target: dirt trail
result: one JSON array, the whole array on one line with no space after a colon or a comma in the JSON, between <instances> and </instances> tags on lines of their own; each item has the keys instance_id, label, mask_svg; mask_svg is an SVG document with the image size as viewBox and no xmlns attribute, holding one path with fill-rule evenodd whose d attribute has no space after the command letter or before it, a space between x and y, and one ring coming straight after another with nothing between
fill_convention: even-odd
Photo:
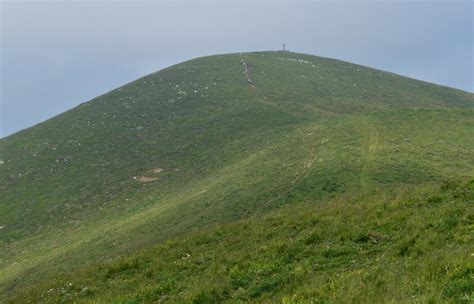
<instances>
[{"instance_id":1,"label":"dirt trail","mask_svg":"<svg viewBox=\"0 0 474 304\"><path fill-rule=\"evenodd\" d=\"M150 176L150 172L152 174L158 174L164 172L169 171L169 169L158 167L146 171L145 175L139 176L134 176L133 179L139 182L146 183L152 182L160 179L156 176Z\"/></svg>"},{"instance_id":2,"label":"dirt trail","mask_svg":"<svg viewBox=\"0 0 474 304\"><path fill-rule=\"evenodd\" d=\"M270 204L282 198L284 194L289 192L297 186L298 182L302 180L307 177L312 170L312 168L318 157L315 152L315 147L311 147L307 157L303 161L303 165L301 169L297 172L292 180L288 185L285 190L281 191L278 195L271 199L266 202L266 204ZM308 134L302 139L303 141L312 140L307 138ZM309 135L313 134L315 130L313 129Z\"/></svg>"},{"instance_id":3,"label":"dirt trail","mask_svg":"<svg viewBox=\"0 0 474 304\"><path fill-rule=\"evenodd\" d=\"M244 73L245 78L250 87L250 89L254 91L258 97L260 97L264 99L266 99L266 98L263 94L259 93L259 92L256 86L250 76L250 73L246 62L242 57L240 61L244 69L243 73Z\"/></svg>"},{"instance_id":4,"label":"dirt trail","mask_svg":"<svg viewBox=\"0 0 474 304\"><path fill-rule=\"evenodd\" d=\"M281 112L283 112L293 116L298 116L290 111L289 111L283 107L280 106L275 103L268 100L267 96L264 95L258 87L255 82L251 77L250 70L247 63L241 54L241 58L240 62L243 67L243 72L245 79L249 85L249 89L258 97L257 101L261 103L271 107Z\"/></svg>"},{"instance_id":5,"label":"dirt trail","mask_svg":"<svg viewBox=\"0 0 474 304\"><path fill-rule=\"evenodd\" d=\"M303 162L303 167L295 176L289 184L286 190L281 192L276 196L265 203L270 204L275 201L279 200L282 196L296 186L298 182L306 177L311 171L312 167L317 159L317 157L314 151L314 148L312 148L309 153L307 157ZM257 86L254 81L251 77L248 65L242 56L240 62L243 67L243 73L245 78L248 83L250 89L254 92L257 97L259 97L258 101L264 104L272 107L289 114L294 115L295 114L290 112L269 101L265 95L260 92ZM313 134L315 130L312 130L309 135ZM302 140L308 140L306 137Z\"/></svg>"},{"instance_id":6,"label":"dirt trail","mask_svg":"<svg viewBox=\"0 0 474 304\"><path fill-rule=\"evenodd\" d=\"M145 183L151 182L155 181L159 179L158 177L139 176L138 177L134 177L133 179L140 182Z\"/></svg>"}]
</instances>

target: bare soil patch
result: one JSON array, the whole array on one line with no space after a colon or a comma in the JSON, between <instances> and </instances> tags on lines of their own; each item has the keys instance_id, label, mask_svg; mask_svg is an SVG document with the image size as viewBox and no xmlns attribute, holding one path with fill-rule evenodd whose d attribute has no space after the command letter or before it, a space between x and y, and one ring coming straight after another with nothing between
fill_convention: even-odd
<instances>
[{"instance_id":1,"label":"bare soil patch","mask_svg":"<svg viewBox=\"0 0 474 304\"><path fill-rule=\"evenodd\" d=\"M158 177L139 176L138 177L134 177L134 180L136 180L140 182L146 183L155 181L159 179Z\"/></svg>"}]
</instances>

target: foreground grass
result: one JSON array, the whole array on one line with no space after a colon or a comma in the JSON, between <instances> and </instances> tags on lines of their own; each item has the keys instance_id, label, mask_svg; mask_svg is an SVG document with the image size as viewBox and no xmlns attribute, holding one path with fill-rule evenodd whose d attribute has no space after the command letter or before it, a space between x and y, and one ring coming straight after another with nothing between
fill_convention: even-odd
<instances>
[{"instance_id":1,"label":"foreground grass","mask_svg":"<svg viewBox=\"0 0 474 304\"><path fill-rule=\"evenodd\" d=\"M432 184L417 188L402 187L353 198L340 198L317 204L309 202L271 212L261 218L254 217L219 226L170 241L152 248L86 268L73 275L65 275L11 298L9 302L43 302L60 303L65 302L124 303L160 302L213 303L229 301L300 303L312 301L325 303L337 302L370 303L397 302L446 303L471 303L474 298L474 180L466 183L449 182Z\"/></svg>"}]
</instances>

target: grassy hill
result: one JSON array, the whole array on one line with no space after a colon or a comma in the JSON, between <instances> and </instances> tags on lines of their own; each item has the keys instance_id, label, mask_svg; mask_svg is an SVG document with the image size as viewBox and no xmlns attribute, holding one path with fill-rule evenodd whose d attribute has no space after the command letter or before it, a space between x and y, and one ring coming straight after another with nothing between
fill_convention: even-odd
<instances>
[{"instance_id":1,"label":"grassy hill","mask_svg":"<svg viewBox=\"0 0 474 304\"><path fill-rule=\"evenodd\" d=\"M244 218L264 216L267 212L283 217L290 211L302 208L293 218L304 217L306 208L317 208L342 197L363 196L370 199L374 193L435 184L446 179L467 180L474 175L474 94L427 83L341 61L287 52L260 52L214 56L194 59L151 74L96 98L50 120L0 140L0 288L6 296L15 296L23 290L57 277L61 273L79 273L87 268L173 239L184 247L187 235L215 231L222 224L235 221L224 229L238 233ZM252 228L271 234L274 229L253 219ZM332 212L343 212L340 203L331 208ZM210 243L209 251L219 247L221 243ZM100 289L93 294L106 296L106 290ZM459 202L465 208L472 205Z\"/></svg>"}]
</instances>

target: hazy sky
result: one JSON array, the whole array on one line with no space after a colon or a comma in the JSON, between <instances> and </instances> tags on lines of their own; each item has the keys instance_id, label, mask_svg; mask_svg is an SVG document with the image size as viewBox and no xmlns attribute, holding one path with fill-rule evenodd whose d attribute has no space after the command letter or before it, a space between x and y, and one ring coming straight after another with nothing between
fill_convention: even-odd
<instances>
[{"instance_id":1,"label":"hazy sky","mask_svg":"<svg viewBox=\"0 0 474 304\"><path fill-rule=\"evenodd\" d=\"M422 2L369 1L336 1L316 2L294 1L197 1L113 2L109 1L43 2L0 2L1 18L0 138L51 117L107 91L158 69L198 56L243 51L278 50L285 41L290 50L345 60L398 73L404 75L473 92L473 2L439 1Z\"/></svg>"}]
</instances>

